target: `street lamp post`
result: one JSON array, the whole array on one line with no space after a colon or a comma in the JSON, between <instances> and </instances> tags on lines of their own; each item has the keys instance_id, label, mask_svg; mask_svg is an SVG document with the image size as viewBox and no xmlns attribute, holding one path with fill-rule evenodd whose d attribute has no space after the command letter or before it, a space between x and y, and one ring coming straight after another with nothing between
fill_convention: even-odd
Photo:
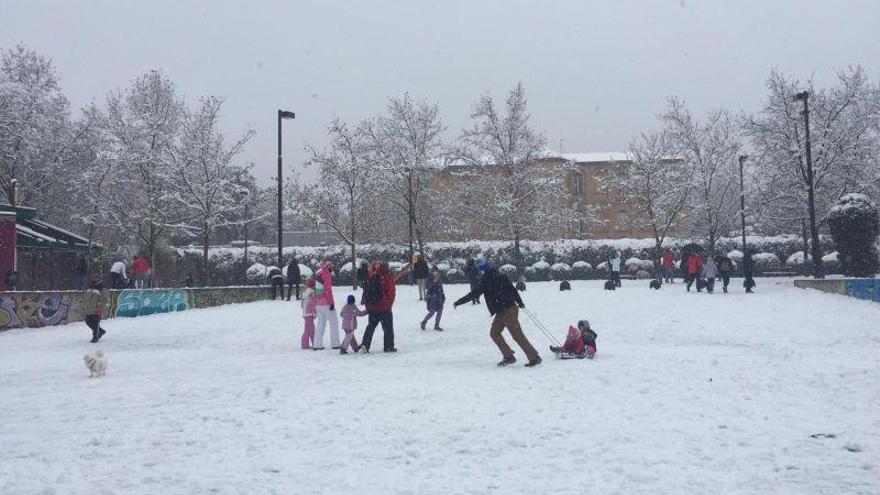
<instances>
[{"instance_id":1,"label":"street lamp post","mask_svg":"<svg viewBox=\"0 0 880 495\"><path fill-rule=\"evenodd\" d=\"M282 194L282 119L291 119L295 118L294 112L286 111L279 109L277 119L278 149L278 157L277 164L278 164L277 177L277 245L278 265L279 269L283 266L282 241L282 230L283 226L282 217L282 202L283 204Z\"/></svg>"},{"instance_id":2,"label":"street lamp post","mask_svg":"<svg viewBox=\"0 0 880 495\"><path fill-rule=\"evenodd\" d=\"M745 203L744 199L745 195L744 190L744 162L748 159L747 155L740 155L738 159L739 163L740 192L741 214L742 240L742 245L743 255L744 257L747 251L746 240L746 234L745 227L746 229L745 212Z\"/></svg>"},{"instance_id":3,"label":"street lamp post","mask_svg":"<svg viewBox=\"0 0 880 495\"><path fill-rule=\"evenodd\" d=\"M801 112L804 118L805 132L805 149L806 147L808 207L812 246L811 250L813 259L813 274L814 278L820 279L824 278L824 269L821 257L821 247L819 243L819 237L816 222L814 191L814 179L812 163L808 100L809 98L809 91L804 91L794 95L794 101L803 101L803 111Z\"/></svg>"}]
</instances>

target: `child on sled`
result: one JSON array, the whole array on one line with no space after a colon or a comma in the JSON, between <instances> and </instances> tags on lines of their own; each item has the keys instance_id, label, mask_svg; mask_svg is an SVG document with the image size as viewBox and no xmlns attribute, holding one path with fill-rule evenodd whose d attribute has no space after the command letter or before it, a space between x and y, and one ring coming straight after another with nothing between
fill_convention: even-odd
<instances>
[{"instance_id":1,"label":"child on sled","mask_svg":"<svg viewBox=\"0 0 880 495\"><path fill-rule=\"evenodd\" d=\"M579 320L577 328L570 325L566 339L562 346L550 346L550 350L556 354L561 358L587 358L592 359L596 352L596 342L597 334L591 328L588 320Z\"/></svg>"}]
</instances>

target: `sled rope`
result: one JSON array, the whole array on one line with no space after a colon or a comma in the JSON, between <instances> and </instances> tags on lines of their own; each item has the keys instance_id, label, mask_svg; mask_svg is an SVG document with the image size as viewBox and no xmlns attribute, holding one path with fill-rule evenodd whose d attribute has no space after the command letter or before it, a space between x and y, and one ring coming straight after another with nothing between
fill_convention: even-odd
<instances>
[{"instance_id":1,"label":"sled rope","mask_svg":"<svg viewBox=\"0 0 880 495\"><path fill-rule=\"evenodd\" d=\"M523 311L545 337L551 345L561 346L562 344L545 325L539 321L537 317L529 310L526 308L522 308Z\"/></svg>"}]
</instances>

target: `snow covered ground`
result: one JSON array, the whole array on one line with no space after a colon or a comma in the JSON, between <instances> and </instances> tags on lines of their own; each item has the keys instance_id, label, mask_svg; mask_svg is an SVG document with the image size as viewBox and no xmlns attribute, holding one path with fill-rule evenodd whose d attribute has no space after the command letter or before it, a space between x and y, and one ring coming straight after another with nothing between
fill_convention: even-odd
<instances>
[{"instance_id":1,"label":"snow covered ground","mask_svg":"<svg viewBox=\"0 0 880 495\"><path fill-rule=\"evenodd\" d=\"M413 288L401 287L395 310L398 354L348 355L298 350L301 316L295 303L265 302L106 322L108 334L100 345L109 358L109 373L104 379L90 379L80 357L92 348L84 324L0 333L0 494L387 494L587 493L616 494L880 493L880 304L792 288L790 280L759 280L758 294L687 294L680 283L650 292L646 281L628 282L617 292L601 291L601 282L573 282L573 292L559 293L554 283L530 283L524 302L561 336L578 318L589 318L599 335L597 357L594 361L553 360L540 333L526 322L526 334L543 350L544 364L532 370L521 366L495 368L499 355L487 335L489 317L483 306L447 309L442 333L417 329L423 310ZM463 286L447 286L448 303L466 290ZM381 330L373 347L381 350ZM338 301L349 292L337 289Z\"/></svg>"}]
</instances>

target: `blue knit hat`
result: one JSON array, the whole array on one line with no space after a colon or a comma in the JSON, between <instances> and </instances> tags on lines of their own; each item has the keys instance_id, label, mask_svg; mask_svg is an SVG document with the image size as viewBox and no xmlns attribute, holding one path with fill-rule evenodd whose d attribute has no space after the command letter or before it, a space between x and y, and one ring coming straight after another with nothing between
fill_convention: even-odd
<instances>
[{"instance_id":1,"label":"blue knit hat","mask_svg":"<svg viewBox=\"0 0 880 495\"><path fill-rule=\"evenodd\" d=\"M349 295L347 298L347 303L350 304L354 304L355 302L355 296L353 295Z\"/></svg>"},{"instance_id":2,"label":"blue knit hat","mask_svg":"<svg viewBox=\"0 0 880 495\"><path fill-rule=\"evenodd\" d=\"M487 272L493 270L493 269L492 265L487 261L481 259L476 262L476 265L478 269L482 272Z\"/></svg>"}]
</instances>

